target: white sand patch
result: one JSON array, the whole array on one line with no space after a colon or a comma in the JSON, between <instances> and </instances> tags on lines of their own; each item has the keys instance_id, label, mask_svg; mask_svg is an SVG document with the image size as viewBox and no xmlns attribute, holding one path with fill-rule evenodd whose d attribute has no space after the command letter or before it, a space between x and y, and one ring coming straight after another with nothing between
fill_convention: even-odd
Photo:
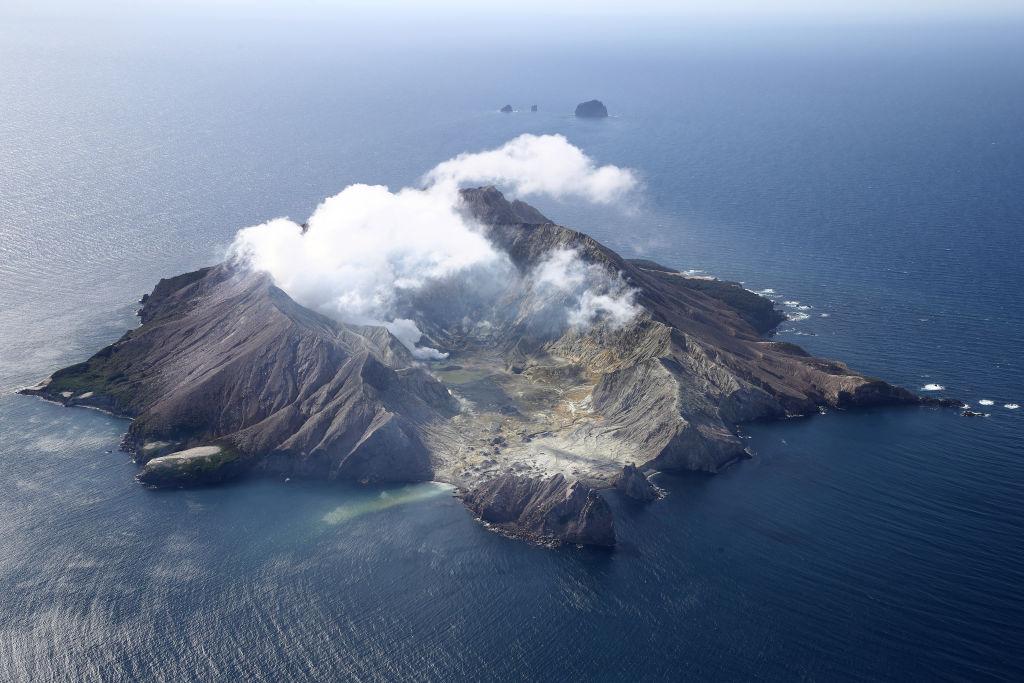
<instances>
[{"instance_id":1,"label":"white sand patch","mask_svg":"<svg viewBox=\"0 0 1024 683\"><path fill-rule=\"evenodd\" d=\"M221 452L222 448L218 446L202 446L180 451L156 458L150 461L150 463L173 463L184 462L193 459L210 457Z\"/></svg>"}]
</instances>

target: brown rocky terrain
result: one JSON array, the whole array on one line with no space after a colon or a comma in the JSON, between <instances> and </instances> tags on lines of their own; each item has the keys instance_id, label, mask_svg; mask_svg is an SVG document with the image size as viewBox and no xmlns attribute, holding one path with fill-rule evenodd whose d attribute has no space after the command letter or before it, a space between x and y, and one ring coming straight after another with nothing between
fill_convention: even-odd
<instances>
[{"instance_id":1,"label":"brown rocky terrain","mask_svg":"<svg viewBox=\"0 0 1024 683\"><path fill-rule=\"evenodd\" d=\"M945 405L856 372L839 362L814 358L795 345L764 338L784 318L769 301L733 283L691 277L648 260L626 260L583 233L554 224L527 203L507 201L495 188L463 190L462 203L510 263L509 286L495 299L475 303L471 312L454 297L428 292L408 303L407 316L415 320L430 345L449 354L443 361L420 362L383 327L343 324L300 306L266 276L227 263L160 281L139 312L142 324L84 362L60 370L39 385L22 391L66 404L97 407L133 419L124 442L142 468L138 479L150 486L192 486L253 475L381 482L439 480L455 485L474 514L504 532L534 540L608 546L615 542L611 510L598 491L618 483L624 494L647 501L657 496L642 470L716 472L746 454L735 427L748 421L871 405ZM563 303L531 286L529 277L553 252L570 252L626 292L639 313L625 322L569 325L549 314ZM466 327L469 311L488 326Z\"/></svg>"}]
</instances>

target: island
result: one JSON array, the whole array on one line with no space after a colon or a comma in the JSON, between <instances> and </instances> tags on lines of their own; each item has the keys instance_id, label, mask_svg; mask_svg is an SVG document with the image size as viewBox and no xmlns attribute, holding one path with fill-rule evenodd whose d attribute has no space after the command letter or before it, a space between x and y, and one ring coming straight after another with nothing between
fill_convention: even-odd
<instances>
[{"instance_id":1,"label":"island","mask_svg":"<svg viewBox=\"0 0 1024 683\"><path fill-rule=\"evenodd\" d=\"M575 108L575 116L583 118L604 118L608 117L608 112L606 106L600 101L596 99L581 103Z\"/></svg>"},{"instance_id":2,"label":"island","mask_svg":"<svg viewBox=\"0 0 1024 683\"><path fill-rule=\"evenodd\" d=\"M409 311L439 357L422 361L384 327L340 323L296 303L266 275L226 262L159 281L138 312L142 324L83 362L67 367L22 392L66 405L98 408L132 420L122 443L141 467L137 479L146 486L165 488L211 485L244 477L300 478L377 484L434 480L451 484L473 514L495 531L544 544L615 545L614 519L606 496L623 495L636 502L657 500L660 493L647 477L652 471L715 473L748 455L736 428L743 423L866 406L961 406L959 401L923 397L768 336L785 317L771 302L736 283L683 273L649 260L626 259L584 233L558 225L521 200L510 201L495 187L461 189L460 205L521 273L530 273L554 253L574 253L588 269L622 280L638 313L626 320L582 326L539 326L536 315L550 301L529 288L509 289L493 307L489 326L468 326L452 298L434 297L416 303Z\"/></svg>"}]
</instances>

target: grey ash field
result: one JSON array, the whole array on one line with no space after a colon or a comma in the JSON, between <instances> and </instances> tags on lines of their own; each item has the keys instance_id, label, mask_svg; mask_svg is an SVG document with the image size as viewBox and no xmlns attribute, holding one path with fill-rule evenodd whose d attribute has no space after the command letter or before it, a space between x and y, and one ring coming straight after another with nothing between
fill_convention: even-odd
<instances>
[{"instance_id":1,"label":"grey ash field","mask_svg":"<svg viewBox=\"0 0 1024 683\"><path fill-rule=\"evenodd\" d=\"M61 370L26 392L71 406L89 406L134 419L123 442L142 468L137 479L154 488L209 485L244 476L290 477L375 483L435 480L452 484L473 513L499 531L538 542L612 546L615 542L613 513L598 490L615 487L621 494L648 500L656 496L643 471L718 471L746 454L735 427L743 422L815 413L821 409L882 405L960 405L955 402L925 398L850 369L840 362L812 357L796 345L765 338L784 317L771 302L734 283L682 274L648 260L627 260L582 233L555 224L534 209L490 187L462 190L463 210L475 217L520 273L527 273L556 250L573 250L583 261L625 281L642 312L625 324L600 323L586 327L539 324L537 294L512 283L489 305L487 330L465 327L465 311L434 292L409 303L408 311L432 345L450 354L444 361L420 362L384 327L345 325L297 304L266 275L226 263L160 281L139 310L142 324L86 361Z\"/></svg>"}]
</instances>

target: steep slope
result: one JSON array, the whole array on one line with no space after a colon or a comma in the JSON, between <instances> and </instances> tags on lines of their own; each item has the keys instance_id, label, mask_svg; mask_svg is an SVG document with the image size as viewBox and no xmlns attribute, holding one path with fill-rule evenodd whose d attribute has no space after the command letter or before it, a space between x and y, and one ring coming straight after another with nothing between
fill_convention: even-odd
<instances>
[{"instance_id":1,"label":"steep slope","mask_svg":"<svg viewBox=\"0 0 1024 683\"><path fill-rule=\"evenodd\" d=\"M424 425L449 418L458 408L446 389L415 364L405 349L383 328L344 326L298 305L262 275L216 266L162 281L144 301L142 325L84 362L56 372L45 384L24 391L72 405L89 405L134 418L125 441L141 464L169 452L215 443L240 454L247 468L301 476L379 481L416 481L431 478L430 457L421 437ZM192 477L182 483L202 483Z\"/></svg>"},{"instance_id":2,"label":"steep slope","mask_svg":"<svg viewBox=\"0 0 1024 683\"><path fill-rule=\"evenodd\" d=\"M466 495L466 505L484 521L511 535L543 543L562 542L609 547L615 545L614 524L610 507L596 491L578 481L570 483L560 474L544 479L506 474L490 480Z\"/></svg>"}]
</instances>

